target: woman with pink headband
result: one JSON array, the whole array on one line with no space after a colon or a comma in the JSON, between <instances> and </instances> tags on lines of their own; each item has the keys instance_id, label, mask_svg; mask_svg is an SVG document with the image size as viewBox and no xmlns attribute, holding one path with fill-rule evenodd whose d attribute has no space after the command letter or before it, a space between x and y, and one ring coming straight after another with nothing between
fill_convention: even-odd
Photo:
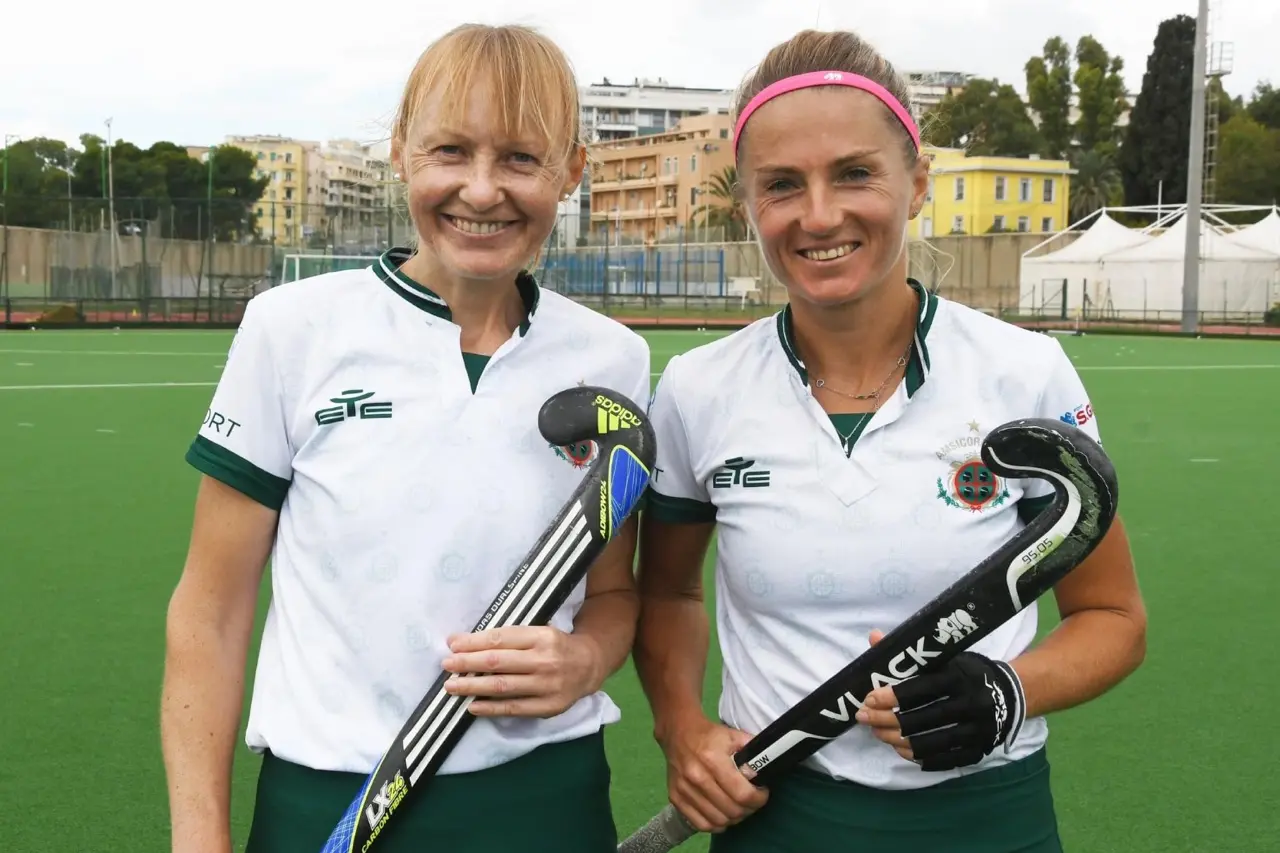
<instances>
[{"instance_id":1,"label":"woman with pink headband","mask_svg":"<svg viewBox=\"0 0 1280 853\"><path fill-rule=\"evenodd\" d=\"M1062 850L1050 785L1045 715L1092 700L1133 672L1144 658L1146 618L1123 525L1118 519L1093 554L1054 591L1061 623L1037 643L1037 607L1030 607L946 665L916 676L917 661L902 659L890 673L895 681L860 697L859 724L764 791L747 782L732 755L782 713L1015 535L1052 500L1052 490L1041 480L1006 481L984 466L978 452L988 430L1019 417L1057 417L1099 437L1087 391L1057 340L1015 327L932 293L909 275L907 227L926 201L931 176L903 79L874 49L851 33L803 32L772 50L739 92L734 142L742 201L771 274L788 290L789 302L778 314L670 360L656 388L649 412L658 436L657 471L641 526L641 610L634 655L667 764L669 800L697 830L713 832L713 853L890 849L955 853L1051 853ZM702 586L702 564L715 534L715 629L724 671L716 716L704 714L703 685L710 628ZM974 622L959 611L938 624L937 643L965 636Z\"/></svg>"}]
</instances>

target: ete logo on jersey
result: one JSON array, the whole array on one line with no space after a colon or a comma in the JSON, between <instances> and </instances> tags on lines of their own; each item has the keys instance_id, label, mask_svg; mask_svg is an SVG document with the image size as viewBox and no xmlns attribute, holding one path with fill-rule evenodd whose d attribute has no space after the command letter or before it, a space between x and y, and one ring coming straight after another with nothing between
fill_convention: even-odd
<instances>
[{"instance_id":1,"label":"ete logo on jersey","mask_svg":"<svg viewBox=\"0 0 1280 853\"><path fill-rule=\"evenodd\" d=\"M392 417L393 404L389 401L381 402L361 402L373 397L376 392L365 392L361 389L343 390L338 397L330 398L330 401L341 405L321 409L315 412L314 418L319 425L335 424L350 419L386 419Z\"/></svg>"},{"instance_id":2,"label":"ete logo on jersey","mask_svg":"<svg viewBox=\"0 0 1280 853\"><path fill-rule=\"evenodd\" d=\"M756 460L735 457L727 460L723 463L723 469L712 475L712 488L727 489L740 484L743 488L753 488L768 487L770 483L770 471L766 470L751 471L747 470L756 464Z\"/></svg>"},{"instance_id":3,"label":"ete logo on jersey","mask_svg":"<svg viewBox=\"0 0 1280 853\"><path fill-rule=\"evenodd\" d=\"M946 474L937 478L937 497L949 506L972 512L979 512L999 506L1010 497L1003 480L990 470L980 458L982 436L979 423L975 420L968 422L969 434L948 442L936 451L937 458L948 463L950 468Z\"/></svg>"}]
</instances>

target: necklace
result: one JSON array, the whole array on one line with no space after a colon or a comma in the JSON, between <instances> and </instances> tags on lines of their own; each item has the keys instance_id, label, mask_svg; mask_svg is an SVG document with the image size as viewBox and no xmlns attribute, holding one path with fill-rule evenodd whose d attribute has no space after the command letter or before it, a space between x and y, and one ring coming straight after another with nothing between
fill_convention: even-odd
<instances>
[{"instance_id":1,"label":"necklace","mask_svg":"<svg viewBox=\"0 0 1280 853\"><path fill-rule=\"evenodd\" d=\"M849 398L859 400L874 399L876 403L872 413L879 407L880 395L892 377L907 363L907 359L911 349L910 343L896 362L879 386L872 392L865 394L855 394L839 390L828 386L825 379L816 379L815 388L825 389Z\"/></svg>"}]
</instances>

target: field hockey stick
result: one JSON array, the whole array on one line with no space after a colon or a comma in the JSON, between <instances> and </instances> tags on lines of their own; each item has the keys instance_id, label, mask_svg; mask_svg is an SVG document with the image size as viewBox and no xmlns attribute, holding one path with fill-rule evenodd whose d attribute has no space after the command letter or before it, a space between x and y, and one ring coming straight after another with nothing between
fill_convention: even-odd
<instances>
[{"instance_id":1,"label":"field hockey stick","mask_svg":"<svg viewBox=\"0 0 1280 853\"><path fill-rule=\"evenodd\" d=\"M1051 589L1091 553L1109 529L1117 510L1118 486L1114 468L1098 443L1083 431L1055 419L1020 419L997 427L984 439L980 457L991 471L1007 478L1041 478L1051 483L1055 492L1050 506L1020 532L827 681L793 705L734 755L735 764L755 785L766 786L856 724L855 713L871 690L940 666L996 630ZM673 805L669 805L617 847L618 853L666 853L697 833ZM968 633L957 639L947 626L958 624Z\"/></svg>"},{"instance_id":2,"label":"field hockey stick","mask_svg":"<svg viewBox=\"0 0 1280 853\"><path fill-rule=\"evenodd\" d=\"M579 385L551 396L538 411L538 428L543 438L556 447L594 440L599 450L576 488L473 628L475 632L497 627L543 625L551 619L634 510L647 485L654 464L656 445L652 427L641 408L628 398L609 389ZM443 670L405 723L332 832L321 853L363 853L374 848L423 789L475 718L466 711L473 697L452 696L443 687L452 674Z\"/></svg>"}]
</instances>

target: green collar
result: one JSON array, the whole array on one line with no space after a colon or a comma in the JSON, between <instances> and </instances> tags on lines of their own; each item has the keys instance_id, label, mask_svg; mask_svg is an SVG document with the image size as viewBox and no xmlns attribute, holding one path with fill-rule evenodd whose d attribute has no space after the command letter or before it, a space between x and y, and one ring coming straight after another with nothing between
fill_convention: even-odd
<instances>
[{"instance_id":1,"label":"green collar","mask_svg":"<svg viewBox=\"0 0 1280 853\"><path fill-rule=\"evenodd\" d=\"M452 321L452 312L444 300L428 288L418 283L403 273L400 268L413 254L413 249L396 247L385 252L371 267L380 280L398 295L417 308L448 321ZM527 271L522 270L517 276L516 284L525 308L525 316L518 328L522 337L527 333L540 299L540 289L534 277Z\"/></svg>"},{"instance_id":2,"label":"green collar","mask_svg":"<svg viewBox=\"0 0 1280 853\"><path fill-rule=\"evenodd\" d=\"M908 397L913 396L923 384L930 370L930 358L926 342L926 338L936 314L938 298L915 279L908 278L908 283L920 296L920 309L917 319L915 336L907 366L905 379ZM788 303L777 315L777 333L782 348L792 366L807 386L809 379L805 366L795 347L791 308Z\"/></svg>"}]
</instances>

